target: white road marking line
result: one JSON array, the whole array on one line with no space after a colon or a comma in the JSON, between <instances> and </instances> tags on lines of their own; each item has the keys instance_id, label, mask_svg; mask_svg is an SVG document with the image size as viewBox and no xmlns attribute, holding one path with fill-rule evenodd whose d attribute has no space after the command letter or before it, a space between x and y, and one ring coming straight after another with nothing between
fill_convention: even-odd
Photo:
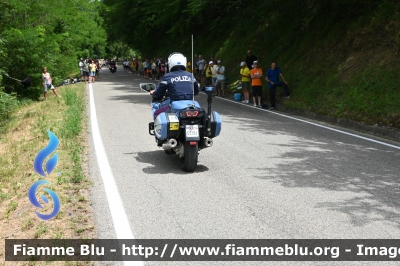
<instances>
[{"instance_id":1,"label":"white road marking line","mask_svg":"<svg viewBox=\"0 0 400 266\"><path fill-rule=\"evenodd\" d=\"M252 106L224 98L218 97L218 99L227 101L245 106L256 109L261 111L268 112L272 114L280 116L294 120L309 124L326 129L340 133L358 138L372 142L386 146L400 150L400 147L398 146L383 142L379 141L369 138L354 134L340 130L336 129L316 123L304 120L286 115L257 107Z\"/></svg>"},{"instance_id":2,"label":"white road marking line","mask_svg":"<svg viewBox=\"0 0 400 266\"><path fill-rule=\"evenodd\" d=\"M124 207L120 196L118 190L107 156L101 137L98 124L96 111L93 93L92 84L89 82L90 108L90 117L93 139L96 155L101 176L103 181L110 212L112 217L114 228L116 233L117 239L134 239ZM131 265L140 266L145 265L140 261L125 261L123 265Z\"/></svg>"}]
</instances>

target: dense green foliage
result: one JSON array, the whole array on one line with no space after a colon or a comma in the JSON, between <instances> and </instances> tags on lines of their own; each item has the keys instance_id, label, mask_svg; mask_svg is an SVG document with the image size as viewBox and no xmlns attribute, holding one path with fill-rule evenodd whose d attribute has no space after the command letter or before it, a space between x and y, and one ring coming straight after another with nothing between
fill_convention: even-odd
<instances>
[{"instance_id":1,"label":"dense green foliage","mask_svg":"<svg viewBox=\"0 0 400 266\"><path fill-rule=\"evenodd\" d=\"M400 44L400 2L395 0L308 0L300 2L296 0L275 0L255 1L233 0L104 0L103 12L109 36L114 41L118 40L141 52L146 57L165 56L174 51L181 51L187 55L191 54L191 34L194 34L194 49L196 54L202 54L205 59L209 59L212 54L223 61L231 81L236 80L240 61L244 60L248 48L260 59L260 65L265 72L269 67L271 61L276 59L291 87L293 97L284 105L339 117L345 117L371 123L381 123L400 127L400 89L398 85L400 66L398 55Z\"/></svg>"},{"instance_id":2,"label":"dense green foliage","mask_svg":"<svg viewBox=\"0 0 400 266\"><path fill-rule=\"evenodd\" d=\"M106 54L105 58L131 58L136 56L140 56L139 52L133 49L128 45L125 43L118 40L113 41L110 39L107 45L106 50Z\"/></svg>"},{"instance_id":3,"label":"dense green foliage","mask_svg":"<svg viewBox=\"0 0 400 266\"><path fill-rule=\"evenodd\" d=\"M98 13L98 1L74 0L53 1L49 0L29 0L25 1L15 0L0 0L0 51L1 67L0 86L7 93L15 93L19 96L36 99L42 94L41 83L41 74L44 65L52 75L54 84L66 78L72 73L76 73L80 57L99 57L105 53L106 35L102 25L102 20ZM25 90L16 80L8 78L8 76L21 80L28 76L32 77L33 86Z\"/></svg>"},{"instance_id":4,"label":"dense green foliage","mask_svg":"<svg viewBox=\"0 0 400 266\"><path fill-rule=\"evenodd\" d=\"M11 117L12 112L16 110L18 103L18 102L15 98L8 94L1 91L0 92L0 133L2 133L2 129L4 129L4 124L7 119Z\"/></svg>"}]
</instances>

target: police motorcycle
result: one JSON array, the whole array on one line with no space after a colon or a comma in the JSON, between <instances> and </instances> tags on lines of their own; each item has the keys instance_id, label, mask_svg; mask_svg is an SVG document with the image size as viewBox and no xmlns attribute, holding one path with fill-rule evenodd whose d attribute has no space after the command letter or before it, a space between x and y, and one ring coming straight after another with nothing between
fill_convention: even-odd
<instances>
[{"instance_id":1,"label":"police motorcycle","mask_svg":"<svg viewBox=\"0 0 400 266\"><path fill-rule=\"evenodd\" d=\"M109 69L111 73L115 73L117 70L116 62L112 60L110 63L109 68Z\"/></svg>"},{"instance_id":2,"label":"police motorcycle","mask_svg":"<svg viewBox=\"0 0 400 266\"><path fill-rule=\"evenodd\" d=\"M155 99L153 96L152 107L152 111L154 122L149 122L149 134L155 136L155 140L158 146L163 148L166 154L176 154L180 159L182 169L187 172L193 172L197 165L199 151L213 146L213 138L217 137L221 131L221 120L220 115L216 112L211 110L212 99L212 95L214 91L214 87L206 87L205 91L208 97L207 100L208 106L207 111L203 109L197 101L191 100L179 100L171 101L168 95L164 94L162 98ZM149 92L156 89L156 85L152 83L142 83L139 87L143 90Z\"/></svg>"}]
</instances>

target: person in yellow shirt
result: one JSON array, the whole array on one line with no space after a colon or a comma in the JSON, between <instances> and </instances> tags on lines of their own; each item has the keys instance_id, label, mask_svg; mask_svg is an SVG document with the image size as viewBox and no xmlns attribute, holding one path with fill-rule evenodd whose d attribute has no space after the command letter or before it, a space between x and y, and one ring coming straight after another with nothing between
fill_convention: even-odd
<instances>
[{"instance_id":1,"label":"person in yellow shirt","mask_svg":"<svg viewBox=\"0 0 400 266\"><path fill-rule=\"evenodd\" d=\"M241 81L245 100L241 102L245 103L249 103L249 95L250 79L251 81L250 74L250 69L247 67L246 62L241 62L240 67L241 65L240 73Z\"/></svg>"},{"instance_id":2,"label":"person in yellow shirt","mask_svg":"<svg viewBox=\"0 0 400 266\"><path fill-rule=\"evenodd\" d=\"M90 60L89 61L89 68L90 72L89 83L91 82L94 83L95 81L96 71L97 67L94 61Z\"/></svg>"},{"instance_id":3,"label":"person in yellow shirt","mask_svg":"<svg viewBox=\"0 0 400 266\"><path fill-rule=\"evenodd\" d=\"M212 82L212 69L214 65L213 61L209 61L209 63L205 66L205 70L206 80L205 79L206 84L204 85L208 86L212 86L213 85Z\"/></svg>"},{"instance_id":4,"label":"person in yellow shirt","mask_svg":"<svg viewBox=\"0 0 400 266\"><path fill-rule=\"evenodd\" d=\"M139 75L144 76L144 67L143 60L140 60L139 63Z\"/></svg>"},{"instance_id":5,"label":"person in yellow shirt","mask_svg":"<svg viewBox=\"0 0 400 266\"><path fill-rule=\"evenodd\" d=\"M186 71L190 73L192 73L191 64L190 60L187 64Z\"/></svg>"},{"instance_id":6,"label":"person in yellow shirt","mask_svg":"<svg viewBox=\"0 0 400 266\"><path fill-rule=\"evenodd\" d=\"M135 63L133 59L131 59L130 64L130 70L131 74L133 74L135 69Z\"/></svg>"}]
</instances>

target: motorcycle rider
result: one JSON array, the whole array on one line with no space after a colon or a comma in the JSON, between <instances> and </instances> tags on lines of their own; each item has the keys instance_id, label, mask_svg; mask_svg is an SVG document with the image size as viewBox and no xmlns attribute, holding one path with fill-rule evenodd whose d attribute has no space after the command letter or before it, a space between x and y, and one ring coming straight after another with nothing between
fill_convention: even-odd
<instances>
[{"instance_id":1,"label":"motorcycle rider","mask_svg":"<svg viewBox=\"0 0 400 266\"><path fill-rule=\"evenodd\" d=\"M116 63L112 58L109 64L109 68L111 71L111 67L114 66L116 71L117 69Z\"/></svg>"},{"instance_id":2,"label":"motorcycle rider","mask_svg":"<svg viewBox=\"0 0 400 266\"><path fill-rule=\"evenodd\" d=\"M193 100L193 85L194 87L194 95L197 95L199 92L199 88L198 84L196 80L191 73L186 71L186 67L187 61L186 57L180 53L172 53L168 58L168 63L170 72L164 75L156 89L149 92L153 95L153 100L156 100L162 98L164 94L168 91L170 102L181 100Z\"/></svg>"}]
</instances>

